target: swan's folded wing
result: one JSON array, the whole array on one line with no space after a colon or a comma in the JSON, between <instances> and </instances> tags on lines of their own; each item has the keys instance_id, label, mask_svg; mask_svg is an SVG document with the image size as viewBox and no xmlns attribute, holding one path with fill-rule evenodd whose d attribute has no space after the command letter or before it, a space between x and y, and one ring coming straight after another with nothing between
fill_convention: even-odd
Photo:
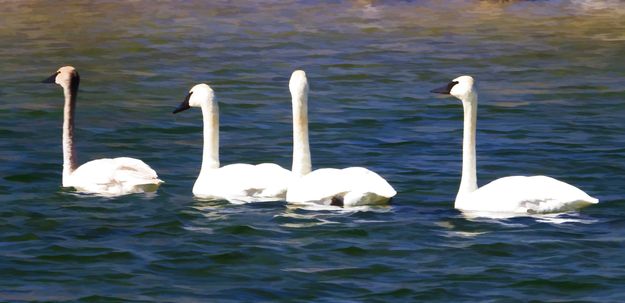
<instances>
[{"instance_id":1,"label":"swan's folded wing","mask_svg":"<svg viewBox=\"0 0 625 303\"><path fill-rule=\"evenodd\" d=\"M74 187L78 192L92 193L106 195L116 195L121 194L121 189L120 184L115 181L115 166L113 159L104 158L106 159L99 159L87 162L76 169L70 176L67 185Z\"/></svg>"},{"instance_id":2,"label":"swan's folded wing","mask_svg":"<svg viewBox=\"0 0 625 303\"><path fill-rule=\"evenodd\" d=\"M390 198L396 195L395 189L383 178L378 174L368 169L361 167L350 167L342 170L344 177L349 180L353 191L357 191L371 193L383 197Z\"/></svg>"},{"instance_id":3,"label":"swan's folded wing","mask_svg":"<svg viewBox=\"0 0 625 303\"><path fill-rule=\"evenodd\" d=\"M116 165L114 163L113 159L106 158L89 161L78 167L71 175L72 184L92 184L101 185L108 184L114 181L114 173Z\"/></svg>"},{"instance_id":4,"label":"swan's folded wing","mask_svg":"<svg viewBox=\"0 0 625 303\"><path fill-rule=\"evenodd\" d=\"M142 161L137 159L125 157L122 157L113 159L114 165L114 179L118 182L126 184L126 185L135 186L146 184L159 184L163 182L158 177L156 172L152 168Z\"/></svg>"}]
</instances>

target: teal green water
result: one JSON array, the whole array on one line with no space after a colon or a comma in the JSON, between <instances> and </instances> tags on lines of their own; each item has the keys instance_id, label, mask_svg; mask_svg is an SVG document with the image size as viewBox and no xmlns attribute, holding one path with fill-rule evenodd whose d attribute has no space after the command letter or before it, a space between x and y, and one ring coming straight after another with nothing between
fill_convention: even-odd
<instances>
[{"instance_id":1,"label":"teal green water","mask_svg":"<svg viewBox=\"0 0 625 303\"><path fill-rule=\"evenodd\" d=\"M2 2L0 20L0 301L167 302L528 302L625 302L625 216L625 134L625 4L621 1L447 1L331 2L302 1L245 3L189 1L169 2L140 1ZM360 211L314 211L292 207L282 202L241 205L195 200L190 192L201 162L201 114L197 109L173 116L171 112L195 83L206 82L213 86L221 106L221 160L223 164L272 162L291 167L291 114L288 78L295 68L306 70L310 83L310 137L314 168L365 166L384 176L399 191L390 206ZM558 215L499 219L470 219L453 208L461 170L462 108L456 100L434 97L429 91L462 74L471 74L479 81L480 101L477 136L479 185L507 175L548 175L576 185L602 201L581 211ZM62 94L59 87L38 83L62 66L73 64L81 74L76 136L79 163L103 157L130 156L145 160L166 182L156 194L103 198L61 191L61 148Z\"/></svg>"}]
</instances>

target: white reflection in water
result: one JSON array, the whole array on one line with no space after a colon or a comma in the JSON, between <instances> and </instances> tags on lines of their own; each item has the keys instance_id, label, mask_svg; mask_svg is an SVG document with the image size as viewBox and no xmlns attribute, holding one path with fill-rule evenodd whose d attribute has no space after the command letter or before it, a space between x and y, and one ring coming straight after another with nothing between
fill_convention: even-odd
<instances>
[{"instance_id":1,"label":"white reflection in water","mask_svg":"<svg viewBox=\"0 0 625 303\"><path fill-rule=\"evenodd\" d=\"M344 224L336 220L336 219L345 217L357 212L369 212L386 213L392 211L391 206L364 206L345 208L334 206L328 206L313 204L286 204L286 210L281 214L275 216L297 220L301 220L303 222L288 222L281 225L285 227L296 228L303 228L331 224ZM360 220L356 221L352 221L352 223L356 222L360 224L366 224L374 222L381 222L383 221L369 220Z\"/></svg>"},{"instance_id":2,"label":"white reflection in water","mask_svg":"<svg viewBox=\"0 0 625 303\"><path fill-rule=\"evenodd\" d=\"M511 222L512 219L525 217L534 219L538 222L556 225L571 224L593 224L599 220L584 218L577 212L558 213L548 214L529 214L507 213L488 212L466 211L462 211L460 216L472 222L494 224L508 228L527 228L529 225L516 222ZM452 221L441 221L434 224L447 230L442 235L443 237L454 238L473 238L490 233L492 231L465 231L459 229Z\"/></svg>"},{"instance_id":3,"label":"white reflection in water","mask_svg":"<svg viewBox=\"0 0 625 303\"><path fill-rule=\"evenodd\" d=\"M537 222L546 223L557 224L574 223L591 224L597 221L581 217L579 213L574 211L570 212L560 213L538 214L520 213L495 212L473 211L461 211L462 216L466 219L475 222L494 223L511 227L522 227L526 225L522 224L516 223L511 223L505 220L516 218L527 217L534 218Z\"/></svg>"},{"instance_id":4,"label":"white reflection in water","mask_svg":"<svg viewBox=\"0 0 625 303\"><path fill-rule=\"evenodd\" d=\"M214 233L213 229L205 227L186 226L182 227L186 230L191 231L207 234L214 234Z\"/></svg>"},{"instance_id":5,"label":"white reflection in water","mask_svg":"<svg viewBox=\"0 0 625 303\"><path fill-rule=\"evenodd\" d=\"M452 222L446 221L439 221L441 222L436 222L435 225L446 229L449 231L444 232L442 236L444 237L451 238L459 237L462 238L473 238L483 234L487 234L489 232L475 232L461 231L453 230L457 228Z\"/></svg>"},{"instance_id":6,"label":"white reflection in water","mask_svg":"<svg viewBox=\"0 0 625 303\"><path fill-rule=\"evenodd\" d=\"M533 217L539 222L559 225L560 224L574 223L585 224L592 224L598 222L598 220L586 218L582 218L580 214L573 212L568 213L558 214L553 214L533 215Z\"/></svg>"}]
</instances>

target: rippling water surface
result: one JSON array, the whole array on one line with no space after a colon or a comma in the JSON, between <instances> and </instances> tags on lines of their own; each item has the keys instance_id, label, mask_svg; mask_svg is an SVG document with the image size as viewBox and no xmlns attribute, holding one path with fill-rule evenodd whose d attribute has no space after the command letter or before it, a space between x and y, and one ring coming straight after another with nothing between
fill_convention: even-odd
<instances>
[{"instance_id":1,"label":"rippling water surface","mask_svg":"<svg viewBox=\"0 0 625 303\"><path fill-rule=\"evenodd\" d=\"M70 4L45 1L0 1L0 33L0 301L172 302L235 301L397 302L420 301L460 302L565 301L625 302L624 198L625 170L625 2L621 1L445 1L372 2L262 1L253 3L202 1L74 1ZM314 167L365 166L383 175L399 192L388 207L350 211L299 209L280 202L242 205L196 200L190 192L201 162L201 113L197 109L172 116L171 111L195 83L207 82L215 89L221 108L221 159L223 164L272 162L291 167L291 114L288 78L295 68L305 69L310 80L310 136ZM473 219L452 208L461 169L462 110L458 101L431 95L428 91L462 74L471 74L479 81L478 158L479 184L510 174L546 174L576 185L601 200L600 204L576 212L555 216ZM76 194L60 189L62 100L61 88L38 83L62 65L74 64L81 74L76 133L79 163L102 157L129 156L144 159L166 182L156 194L106 198Z\"/></svg>"}]
</instances>

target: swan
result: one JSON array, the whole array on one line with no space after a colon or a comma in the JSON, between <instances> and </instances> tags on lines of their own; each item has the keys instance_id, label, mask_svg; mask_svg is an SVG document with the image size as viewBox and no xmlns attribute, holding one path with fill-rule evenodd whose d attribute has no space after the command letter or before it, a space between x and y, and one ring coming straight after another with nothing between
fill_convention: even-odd
<instances>
[{"instance_id":1,"label":"swan","mask_svg":"<svg viewBox=\"0 0 625 303\"><path fill-rule=\"evenodd\" d=\"M232 203L240 203L274 201L284 200L288 184L292 176L290 171L272 163L264 163L256 165L238 163L220 167L219 154L219 108L213 91L208 84L198 84L192 87L184 100L173 112L175 114L193 107L200 107L203 115L203 134L204 138L203 147L203 157L200 172L191 192L198 198L213 200L226 200Z\"/></svg>"},{"instance_id":2,"label":"swan","mask_svg":"<svg viewBox=\"0 0 625 303\"><path fill-rule=\"evenodd\" d=\"M444 86L430 91L434 93L451 95L461 100L464 110L463 160L461 181L455 201L455 208L468 211L514 213L530 213L528 214L562 212L580 208L593 204L598 203L598 199L591 197L583 191L571 185L547 176L511 176L498 179L478 188L476 172L476 129L478 96L474 83L474 79L470 76L460 76Z\"/></svg>"},{"instance_id":3,"label":"swan","mask_svg":"<svg viewBox=\"0 0 625 303\"><path fill-rule=\"evenodd\" d=\"M63 147L62 187L72 187L79 192L97 194L108 196L114 196L135 193L156 191L159 186L163 181L159 179L155 171L141 160L126 157L98 159L90 161L80 166L77 165L77 159L74 144L74 115L80 78L75 68L71 66L64 66L51 76L41 82L46 83L56 83L63 88L65 100L64 109L64 117L62 141Z\"/></svg>"},{"instance_id":4,"label":"swan","mask_svg":"<svg viewBox=\"0 0 625 303\"><path fill-rule=\"evenodd\" d=\"M287 202L299 204L308 204L327 205L343 207L350 207L385 203L397 193L388 182L376 173L363 167L351 167L343 169L325 168L316 170L311 172L311 158L308 135L307 101L309 88L305 72L301 70L296 70L292 74L289 84L289 88L292 96L293 124L293 160L292 167L293 179L288 189L286 198Z\"/></svg>"}]
</instances>

